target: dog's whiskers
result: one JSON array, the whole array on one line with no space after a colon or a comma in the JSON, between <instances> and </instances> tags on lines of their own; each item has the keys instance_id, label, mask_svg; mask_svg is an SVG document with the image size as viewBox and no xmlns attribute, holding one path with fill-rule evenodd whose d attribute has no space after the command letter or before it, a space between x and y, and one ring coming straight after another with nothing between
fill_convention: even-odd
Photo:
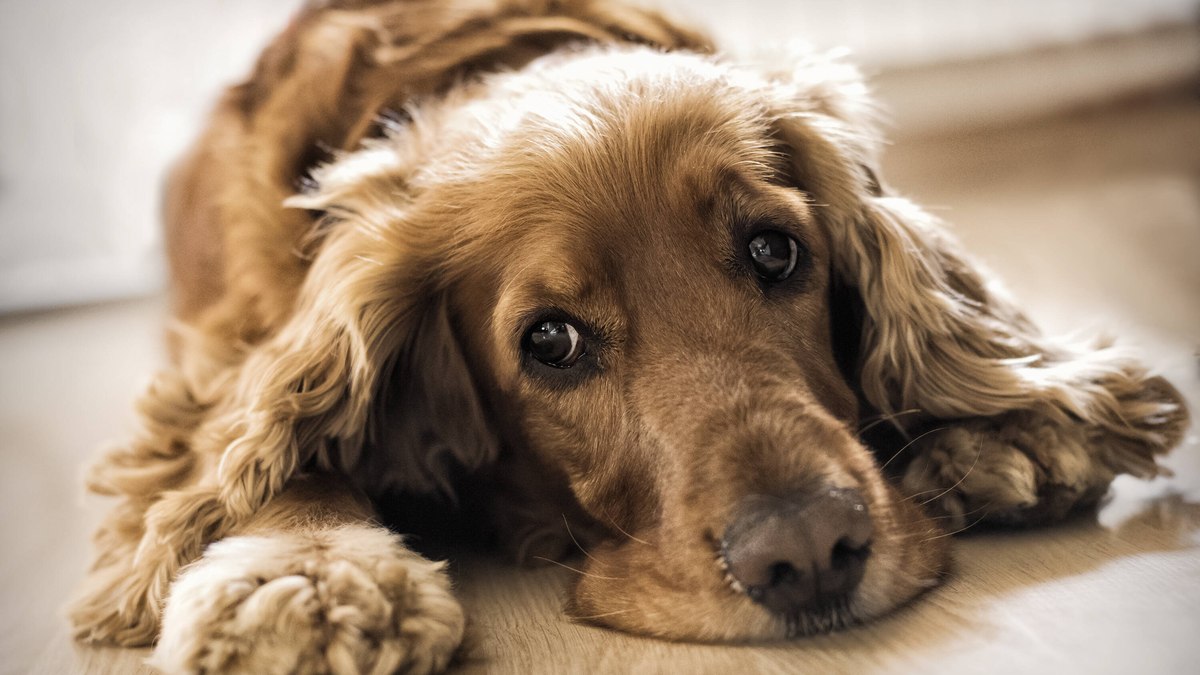
<instances>
[{"instance_id":1,"label":"dog's whiskers","mask_svg":"<svg viewBox=\"0 0 1200 675\"><path fill-rule=\"evenodd\" d=\"M924 576L913 572L897 570L896 575L905 579L914 586L925 589L930 589L938 586L941 582L941 574L936 570L931 569L927 566L914 563L914 566L918 567L928 573L930 576Z\"/></svg>"},{"instance_id":2,"label":"dog's whiskers","mask_svg":"<svg viewBox=\"0 0 1200 675\"><path fill-rule=\"evenodd\" d=\"M585 550L574 535L570 528L568 520L564 512L562 516L565 528L572 541L584 556L592 560L598 564L604 564Z\"/></svg>"},{"instance_id":3,"label":"dog's whiskers","mask_svg":"<svg viewBox=\"0 0 1200 675\"><path fill-rule=\"evenodd\" d=\"M585 621L603 618L624 614L633 611L634 608L626 608L609 612L587 616L580 616L574 617L575 619Z\"/></svg>"},{"instance_id":4,"label":"dog's whiskers","mask_svg":"<svg viewBox=\"0 0 1200 675\"><path fill-rule=\"evenodd\" d=\"M952 485L933 497L920 503L922 506L938 499L956 488L973 472L977 465L982 452L983 440L981 437L977 453L971 466L956 483Z\"/></svg>"},{"instance_id":5,"label":"dog's whiskers","mask_svg":"<svg viewBox=\"0 0 1200 675\"><path fill-rule=\"evenodd\" d=\"M939 487L929 489L917 492L912 494L905 497L901 500L905 502L912 501L917 498L923 495L929 494L943 490L944 489Z\"/></svg>"},{"instance_id":6,"label":"dog's whiskers","mask_svg":"<svg viewBox=\"0 0 1200 675\"><path fill-rule=\"evenodd\" d=\"M942 426L927 431L914 438L906 444L890 457L884 464L880 466L880 471L883 471L888 465L907 449L926 436L936 432L945 430L950 428L950 426Z\"/></svg>"},{"instance_id":7,"label":"dog's whiskers","mask_svg":"<svg viewBox=\"0 0 1200 675\"><path fill-rule=\"evenodd\" d=\"M600 575L583 571L570 566L555 560L541 556L532 556L530 558L539 560L559 566L583 576L604 580L623 581L626 579L618 577L613 577Z\"/></svg>"},{"instance_id":8,"label":"dog's whiskers","mask_svg":"<svg viewBox=\"0 0 1200 675\"><path fill-rule=\"evenodd\" d=\"M957 530L936 535L923 539L921 543L927 542L942 538L959 534L979 524L985 519L989 512L984 512L979 518L967 525Z\"/></svg>"},{"instance_id":9,"label":"dog's whiskers","mask_svg":"<svg viewBox=\"0 0 1200 675\"><path fill-rule=\"evenodd\" d=\"M866 424L859 428L856 433L860 436L881 423L893 420L901 416L923 412L923 410L918 408L913 408L905 410L891 413L877 415L862 421Z\"/></svg>"},{"instance_id":10,"label":"dog's whiskers","mask_svg":"<svg viewBox=\"0 0 1200 675\"><path fill-rule=\"evenodd\" d=\"M631 534L622 528L616 522L610 515L606 514L604 515L616 530L630 539L636 542L649 546L654 546L650 543Z\"/></svg>"},{"instance_id":11,"label":"dog's whiskers","mask_svg":"<svg viewBox=\"0 0 1200 675\"><path fill-rule=\"evenodd\" d=\"M990 502L981 506L961 514L952 514L930 517L927 519L933 521L946 519L959 518L964 518L975 513L977 513L982 510L986 511L991 506L991 502Z\"/></svg>"}]
</instances>

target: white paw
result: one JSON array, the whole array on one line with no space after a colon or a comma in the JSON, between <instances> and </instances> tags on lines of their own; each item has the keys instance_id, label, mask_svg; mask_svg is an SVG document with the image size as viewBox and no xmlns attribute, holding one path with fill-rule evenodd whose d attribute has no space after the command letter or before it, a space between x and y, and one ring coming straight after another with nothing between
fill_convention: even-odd
<instances>
[{"instance_id":1,"label":"white paw","mask_svg":"<svg viewBox=\"0 0 1200 675\"><path fill-rule=\"evenodd\" d=\"M201 559L184 570L173 584L163 616L162 633L150 663L169 673L316 673L349 674L427 673L443 671L461 642L465 621L461 607L451 593L443 563L432 563L404 548L399 538L378 527L348 526L302 535L237 536L212 544Z\"/></svg>"},{"instance_id":2,"label":"white paw","mask_svg":"<svg viewBox=\"0 0 1200 675\"><path fill-rule=\"evenodd\" d=\"M1031 524L1059 520L1076 507L1089 505L1103 496L1115 473L1095 456L1095 441L1087 439L1084 429L1056 424L1032 413L1012 413L1001 417L965 420L950 428L931 432L917 439L907 451L915 454L902 479L902 493L947 521L947 529L958 530L982 521L1007 524Z\"/></svg>"}]
</instances>

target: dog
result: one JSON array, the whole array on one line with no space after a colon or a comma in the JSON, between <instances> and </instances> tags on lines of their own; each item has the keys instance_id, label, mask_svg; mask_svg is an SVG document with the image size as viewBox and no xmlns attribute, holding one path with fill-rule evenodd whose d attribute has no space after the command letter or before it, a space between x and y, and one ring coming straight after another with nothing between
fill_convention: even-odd
<instances>
[{"instance_id":1,"label":"dog","mask_svg":"<svg viewBox=\"0 0 1200 675\"><path fill-rule=\"evenodd\" d=\"M878 179L879 136L873 105L858 71L837 57L797 49L767 64L720 57L709 39L647 10L599 0L331 0L307 5L263 53L249 79L224 93L199 141L170 175L164 207L174 315L170 361L140 401L141 435L104 456L89 473L90 490L120 498L95 536L97 556L70 614L79 640L155 647L153 662L167 672L436 672L449 666L466 625L443 563L424 558L380 522L384 497L439 495L480 505L490 531L519 558L558 557L586 548L565 612L579 620L663 639L738 642L796 637L878 618L935 586L947 571L949 535L974 522L1019 525L1049 522L1096 503L1116 474L1155 477L1158 457L1179 443L1189 420L1181 398L1169 384L1105 339L1086 344L1044 337L936 219Z\"/></svg>"}]
</instances>

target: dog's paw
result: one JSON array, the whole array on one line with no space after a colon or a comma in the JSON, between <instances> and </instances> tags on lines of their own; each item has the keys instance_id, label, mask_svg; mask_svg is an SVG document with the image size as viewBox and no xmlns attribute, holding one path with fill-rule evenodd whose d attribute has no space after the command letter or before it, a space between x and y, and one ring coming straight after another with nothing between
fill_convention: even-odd
<instances>
[{"instance_id":1,"label":"dog's paw","mask_svg":"<svg viewBox=\"0 0 1200 675\"><path fill-rule=\"evenodd\" d=\"M461 607L452 594L443 564L430 562L406 549L394 534L368 526L348 526L305 535L237 536L212 544L201 559L184 570L173 584L163 616L162 634L150 663L169 673L426 673L443 671L463 638L464 619Z\"/></svg>"},{"instance_id":2,"label":"dog's paw","mask_svg":"<svg viewBox=\"0 0 1200 675\"><path fill-rule=\"evenodd\" d=\"M1057 423L1035 414L1022 412L995 417L965 420L951 427L932 431L916 439L907 451L915 454L902 479L901 488L907 497L947 522L946 528L957 531L979 522L1019 525L1043 523L1061 519L1074 509L1094 504L1103 496L1117 472L1097 454L1099 441L1083 427Z\"/></svg>"}]
</instances>

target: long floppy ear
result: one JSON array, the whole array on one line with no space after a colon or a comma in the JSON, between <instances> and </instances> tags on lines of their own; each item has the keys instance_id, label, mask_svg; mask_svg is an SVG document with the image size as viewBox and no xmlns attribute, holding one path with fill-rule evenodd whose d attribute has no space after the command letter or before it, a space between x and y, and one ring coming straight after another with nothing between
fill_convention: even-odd
<instances>
[{"instance_id":1,"label":"long floppy ear","mask_svg":"<svg viewBox=\"0 0 1200 675\"><path fill-rule=\"evenodd\" d=\"M293 206L323 210L332 222L302 289L297 312L279 333L245 361L230 410L212 423L218 428L236 428L236 436L226 444L218 471L221 499L234 517L246 516L276 494L291 475L306 465L346 472L374 491L397 487L414 492L447 491L450 466L478 467L496 457L496 443L472 377L458 343L437 274L440 253L449 238L443 229L410 225L397 175L355 176L355 163L379 170L371 150L325 172L322 192L294 199Z\"/></svg>"},{"instance_id":2,"label":"long floppy ear","mask_svg":"<svg viewBox=\"0 0 1200 675\"><path fill-rule=\"evenodd\" d=\"M833 243L833 271L838 281L856 290L862 305L862 327L856 371L863 396L883 414L914 410L919 414L895 418L899 427L926 432L905 452L913 457L902 480L910 493L929 492L936 505L960 522L974 509L995 522L1030 522L1058 518L1076 506L1097 500L1117 473L1151 478L1161 472L1154 458L1179 443L1189 421L1181 396L1163 378L1152 376L1142 364L1104 338L1086 343L1044 337L1002 292L995 280L968 258L941 223L912 202L881 190L873 169L878 142L865 89L854 71L835 61L810 56L787 75L774 74L776 90L772 91L776 132L789 158L789 179L812 196Z\"/></svg>"},{"instance_id":3,"label":"long floppy ear","mask_svg":"<svg viewBox=\"0 0 1200 675\"><path fill-rule=\"evenodd\" d=\"M476 469L495 460L499 453L498 443L475 380L462 352L452 317L446 303L438 297L432 301L409 332L397 355L380 377L374 404L368 416L368 432L362 447L360 460L354 463L343 456L340 466L354 475L358 485L373 495L398 490L411 494L438 494L452 500L458 499L452 481L456 471Z\"/></svg>"}]
</instances>

